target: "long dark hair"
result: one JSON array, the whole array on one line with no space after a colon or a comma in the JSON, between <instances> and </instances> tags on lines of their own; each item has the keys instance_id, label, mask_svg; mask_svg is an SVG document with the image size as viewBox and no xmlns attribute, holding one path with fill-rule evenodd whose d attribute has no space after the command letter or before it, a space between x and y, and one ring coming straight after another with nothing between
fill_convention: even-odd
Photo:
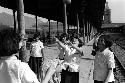
<instances>
[{"instance_id":1,"label":"long dark hair","mask_svg":"<svg viewBox=\"0 0 125 83\"><path fill-rule=\"evenodd\" d=\"M100 38L98 39L103 38L106 49L107 47L110 48L111 47L113 43L109 40L110 36L108 35L102 35L99 37Z\"/></svg>"}]
</instances>

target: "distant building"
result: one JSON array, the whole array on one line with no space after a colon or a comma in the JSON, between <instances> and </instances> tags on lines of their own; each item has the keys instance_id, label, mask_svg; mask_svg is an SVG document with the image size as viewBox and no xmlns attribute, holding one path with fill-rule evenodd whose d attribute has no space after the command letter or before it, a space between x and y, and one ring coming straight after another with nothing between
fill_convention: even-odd
<instances>
[{"instance_id":1,"label":"distant building","mask_svg":"<svg viewBox=\"0 0 125 83\"><path fill-rule=\"evenodd\" d=\"M105 7L103 19L103 23L106 24L111 23L111 10L108 5L108 2L106 2Z\"/></svg>"},{"instance_id":2,"label":"distant building","mask_svg":"<svg viewBox=\"0 0 125 83\"><path fill-rule=\"evenodd\" d=\"M124 33L123 26L125 26L125 23L112 23L111 20L111 10L108 5L108 2L106 2L105 7L103 19L103 23L101 27L103 31L115 33Z\"/></svg>"}]
</instances>

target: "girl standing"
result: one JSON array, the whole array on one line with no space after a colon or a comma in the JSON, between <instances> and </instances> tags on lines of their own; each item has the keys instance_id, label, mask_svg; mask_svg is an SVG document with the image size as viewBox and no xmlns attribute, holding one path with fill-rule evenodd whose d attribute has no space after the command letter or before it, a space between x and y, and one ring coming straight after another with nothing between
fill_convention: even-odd
<instances>
[{"instance_id":1,"label":"girl standing","mask_svg":"<svg viewBox=\"0 0 125 83\"><path fill-rule=\"evenodd\" d=\"M94 75L93 73L94 77L93 76L94 80L94 83L114 83L115 79L114 78L113 69L115 68L115 64L114 55L112 51L111 52L110 48L112 45L112 44L107 38L109 37L105 35L101 35L98 40L97 45L98 46L98 50L95 56L94 65Z\"/></svg>"}]
</instances>

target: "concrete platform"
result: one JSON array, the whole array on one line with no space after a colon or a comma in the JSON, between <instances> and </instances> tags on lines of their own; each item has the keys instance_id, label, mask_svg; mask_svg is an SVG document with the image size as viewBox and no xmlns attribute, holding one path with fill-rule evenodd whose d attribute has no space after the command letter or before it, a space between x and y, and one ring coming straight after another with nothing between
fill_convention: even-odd
<instances>
[{"instance_id":1,"label":"concrete platform","mask_svg":"<svg viewBox=\"0 0 125 83\"><path fill-rule=\"evenodd\" d=\"M84 57L83 55L80 62L80 66L79 79L79 83L94 83L93 79L93 75L94 63L94 59L95 57L91 55L92 50L93 48L92 49L93 40L92 40L89 42L84 46L83 45L83 49Z\"/></svg>"}]
</instances>

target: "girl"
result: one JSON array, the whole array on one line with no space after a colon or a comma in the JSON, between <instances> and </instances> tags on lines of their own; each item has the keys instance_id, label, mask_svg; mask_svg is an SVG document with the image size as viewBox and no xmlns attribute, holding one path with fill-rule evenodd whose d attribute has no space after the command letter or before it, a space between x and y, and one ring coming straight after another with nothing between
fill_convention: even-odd
<instances>
[{"instance_id":1,"label":"girl","mask_svg":"<svg viewBox=\"0 0 125 83\"><path fill-rule=\"evenodd\" d=\"M114 79L113 68L114 70L115 66L114 56L113 52L110 51L110 46L111 48L112 44L109 40L107 40L109 37L105 35L101 35L98 40L97 45L98 46L98 50L95 56L94 65L94 75L93 73L94 77L93 76L94 80L94 83L114 83L115 80Z\"/></svg>"}]
</instances>

